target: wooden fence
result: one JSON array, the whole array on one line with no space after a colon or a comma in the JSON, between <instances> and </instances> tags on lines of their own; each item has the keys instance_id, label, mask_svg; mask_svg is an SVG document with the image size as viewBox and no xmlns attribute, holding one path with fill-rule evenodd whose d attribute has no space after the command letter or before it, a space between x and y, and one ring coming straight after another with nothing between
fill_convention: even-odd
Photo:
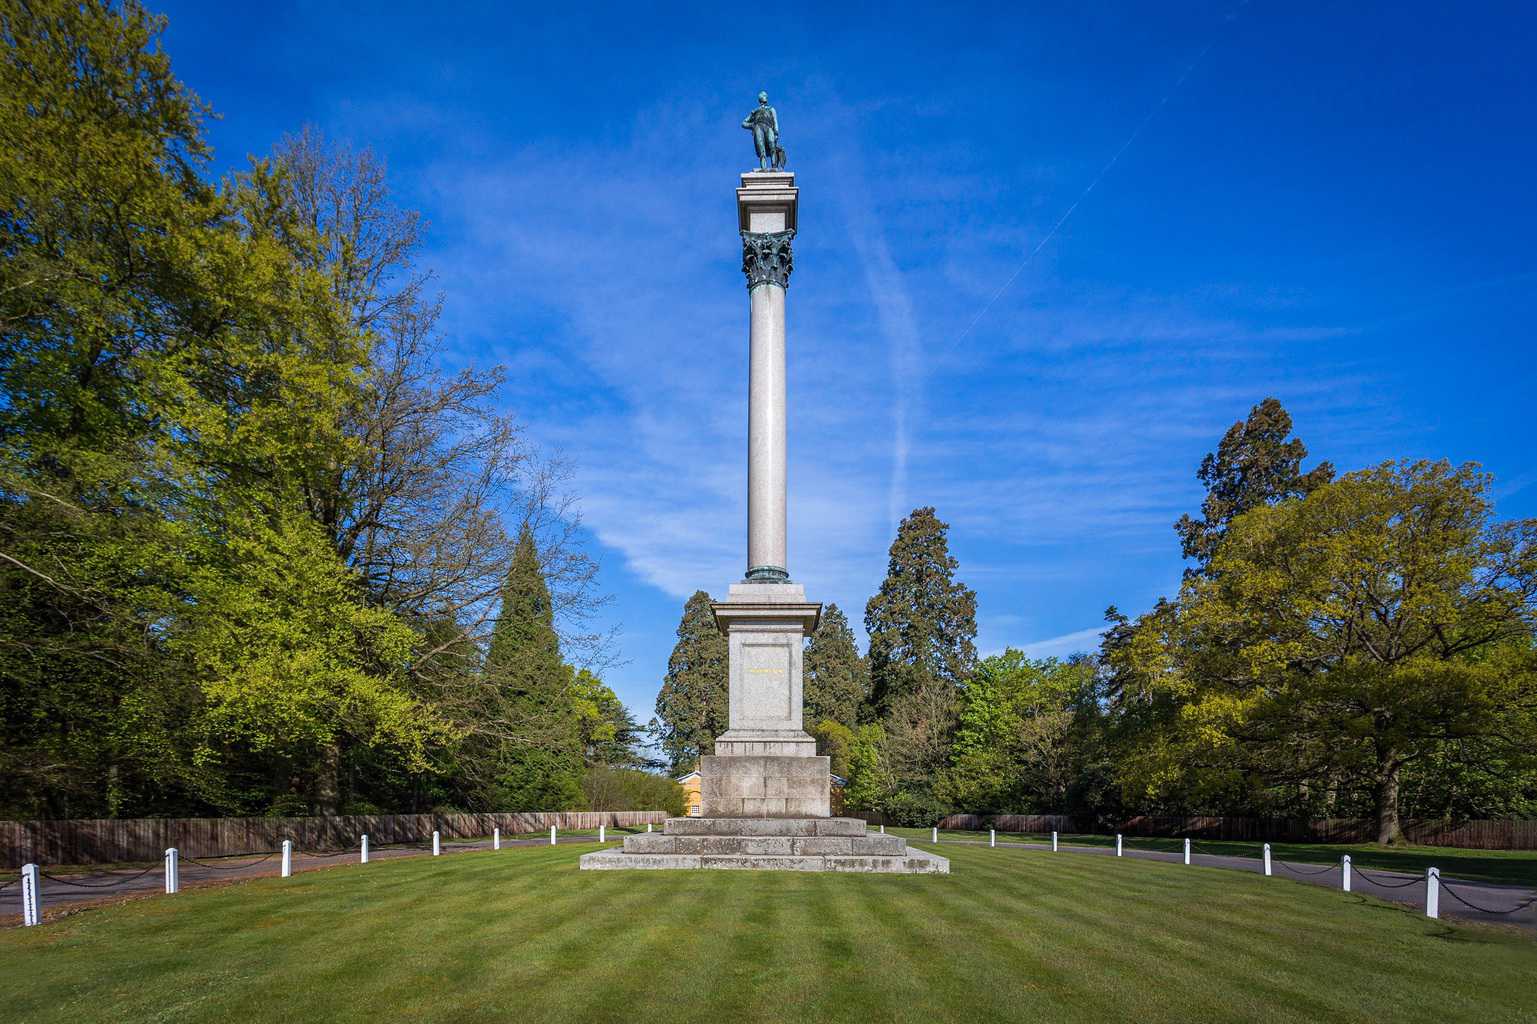
<instances>
[{"instance_id":1,"label":"wooden fence","mask_svg":"<svg viewBox=\"0 0 1537 1024\"><path fill-rule=\"evenodd\" d=\"M148 862L160 859L167 848L176 847L186 856L201 857L266 853L279 849L283 839L291 839L298 850L331 851L356 847L362 834L368 834L372 845L427 842L435 829L446 839L486 836L496 827L506 836L522 833L545 833L551 827L570 830L662 824L668 815L663 811L584 811L394 815L364 815L276 818L120 819L29 821L0 821L0 866L15 868L31 862L47 865Z\"/></svg>"},{"instance_id":2,"label":"wooden fence","mask_svg":"<svg viewBox=\"0 0 1537 1024\"><path fill-rule=\"evenodd\" d=\"M1048 832L1113 834L1119 832L1128 836L1205 838L1215 840L1344 843L1373 842L1377 835L1374 819L1291 819L1211 816L1136 816L1112 823L1081 822L1064 815L952 814L936 823L942 829L984 831L992 827L1003 832L1044 834ZM1537 850L1537 820L1478 820L1458 821L1405 819L1400 825L1407 843L1472 849ZM889 818L876 813L852 812L873 824L895 824Z\"/></svg>"}]
</instances>

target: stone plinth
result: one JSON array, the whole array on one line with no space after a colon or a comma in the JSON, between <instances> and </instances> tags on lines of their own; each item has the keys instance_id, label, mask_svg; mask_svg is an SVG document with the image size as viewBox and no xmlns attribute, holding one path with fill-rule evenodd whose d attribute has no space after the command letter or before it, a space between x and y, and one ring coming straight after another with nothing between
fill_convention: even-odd
<instances>
[{"instance_id":1,"label":"stone plinth","mask_svg":"<svg viewBox=\"0 0 1537 1024\"><path fill-rule=\"evenodd\" d=\"M737 754L730 756L706 756L700 759L702 813L709 818L784 818L827 817L830 812L829 772L830 758L823 756L762 756Z\"/></svg>"},{"instance_id":2,"label":"stone plinth","mask_svg":"<svg viewBox=\"0 0 1537 1024\"><path fill-rule=\"evenodd\" d=\"M622 850L606 850L583 855L580 868L587 870L645 869L709 869L823 871L904 874L949 874L948 859L909 847L900 836L869 834L862 819L824 818L795 819L705 818L669 818L663 832L626 836Z\"/></svg>"},{"instance_id":3,"label":"stone plinth","mask_svg":"<svg viewBox=\"0 0 1537 1024\"><path fill-rule=\"evenodd\" d=\"M815 631L822 605L806 601L803 586L790 583L739 583L731 585L727 601L712 604L717 626L727 635L729 658L728 697L728 730L716 739L716 756L764 756L809 757L815 755L815 741L802 730L803 638ZM708 773L701 769L708 786Z\"/></svg>"}]
</instances>

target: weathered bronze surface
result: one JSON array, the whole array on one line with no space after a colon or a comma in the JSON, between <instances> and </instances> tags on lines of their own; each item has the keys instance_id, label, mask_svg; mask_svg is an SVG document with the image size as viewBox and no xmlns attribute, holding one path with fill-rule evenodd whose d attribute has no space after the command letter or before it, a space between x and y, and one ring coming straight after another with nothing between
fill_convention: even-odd
<instances>
[{"instance_id":1,"label":"weathered bronze surface","mask_svg":"<svg viewBox=\"0 0 1537 1024\"><path fill-rule=\"evenodd\" d=\"M783 170L786 162L785 153L782 144L776 110L768 103L767 92L759 92L758 105L742 122L742 128L752 131L755 151L760 163L758 171Z\"/></svg>"}]
</instances>

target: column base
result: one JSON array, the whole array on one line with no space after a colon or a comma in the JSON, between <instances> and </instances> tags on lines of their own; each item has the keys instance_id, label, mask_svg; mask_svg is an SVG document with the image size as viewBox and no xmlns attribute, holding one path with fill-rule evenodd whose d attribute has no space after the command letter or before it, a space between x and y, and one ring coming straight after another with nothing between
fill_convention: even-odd
<instances>
[{"instance_id":1,"label":"column base","mask_svg":"<svg viewBox=\"0 0 1537 1024\"><path fill-rule=\"evenodd\" d=\"M705 755L700 762L702 814L708 818L826 818L830 816L829 757L823 756L742 755Z\"/></svg>"}]
</instances>

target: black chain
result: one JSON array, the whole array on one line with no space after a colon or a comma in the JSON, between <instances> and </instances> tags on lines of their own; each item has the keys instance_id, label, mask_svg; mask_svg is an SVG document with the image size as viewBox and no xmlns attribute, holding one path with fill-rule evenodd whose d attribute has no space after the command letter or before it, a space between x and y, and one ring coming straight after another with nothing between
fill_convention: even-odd
<instances>
[{"instance_id":1,"label":"black chain","mask_svg":"<svg viewBox=\"0 0 1537 1024\"><path fill-rule=\"evenodd\" d=\"M0 885L0 891L4 890L10 886L15 884L20 881L20 876L16 877Z\"/></svg>"},{"instance_id":2,"label":"black chain","mask_svg":"<svg viewBox=\"0 0 1537 1024\"><path fill-rule=\"evenodd\" d=\"M1421 877L1412 878L1406 881L1400 881L1395 883L1382 881L1363 868L1353 865L1353 870L1365 878L1374 885L1391 889L1404 888L1422 883L1425 879Z\"/></svg>"},{"instance_id":3,"label":"black chain","mask_svg":"<svg viewBox=\"0 0 1537 1024\"><path fill-rule=\"evenodd\" d=\"M1274 863L1295 874L1301 876L1313 876L1320 875L1337 870L1337 865L1330 865L1315 871L1305 871L1294 868L1284 862L1276 859Z\"/></svg>"},{"instance_id":4,"label":"black chain","mask_svg":"<svg viewBox=\"0 0 1537 1024\"><path fill-rule=\"evenodd\" d=\"M276 856L276 852L268 854L248 863L242 864L227 864L223 865L208 863L186 856L181 857L182 861L204 868L221 871L234 871L252 867Z\"/></svg>"},{"instance_id":5,"label":"black chain","mask_svg":"<svg viewBox=\"0 0 1537 1024\"><path fill-rule=\"evenodd\" d=\"M68 886L82 888L110 888L133 881L160 868L160 865L153 865L133 875L124 877L114 877L106 882L92 883L75 882L65 878L52 875L45 872L39 872L45 878Z\"/></svg>"},{"instance_id":6,"label":"black chain","mask_svg":"<svg viewBox=\"0 0 1537 1024\"><path fill-rule=\"evenodd\" d=\"M1496 910L1480 906L1458 895L1454 889L1443 881L1440 886L1456 900L1466 906L1477 911L1488 914L1502 916L1518 913L1537 902L1537 895L1528 898L1513 908L1502 910Z\"/></svg>"}]
</instances>

